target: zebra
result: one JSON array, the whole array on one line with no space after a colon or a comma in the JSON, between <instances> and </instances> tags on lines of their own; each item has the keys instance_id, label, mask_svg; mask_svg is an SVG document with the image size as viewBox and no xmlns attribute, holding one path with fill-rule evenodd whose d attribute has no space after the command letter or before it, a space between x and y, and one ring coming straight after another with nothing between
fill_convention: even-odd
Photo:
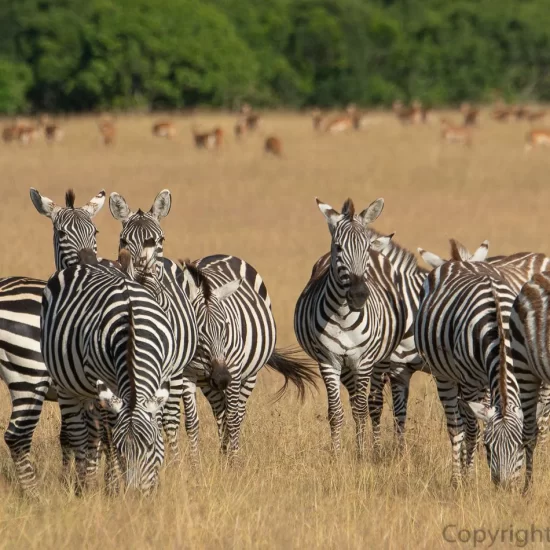
<instances>
[{"instance_id":1,"label":"zebra","mask_svg":"<svg viewBox=\"0 0 550 550\"><path fill-rule=\"evenodd\" d=\"M461 484L463 476L471 475L478 434L478 418L485 422L484 438L492 481L496 484L508 486L516 475L521 465L519 461L523 415L521 410L517 379L507 365L511 360L510 351L505 338L511 309L516 293L508 281L502 277L500 270L485 262L476 260L487 252L478 250L474 255L468 255L469 261L448 261L434 269L426 279L421 293L419 308L415 323L415 339L418 351L428 365L436 381L438 394L446 416L448 431L452 447L452 468L451 485L456 488ZM490 403L482 402L488 387L490 392Z\"/></svg>"},{"instance_id":2,"label":"zebra","mask_svg":"<svg viewBox=\"0 0 550 550\"><path fill-rule=\"evenodd\" d=\"M6 383L10 396L12 410L9 424L4 437L14 463L17 479L23 491L32 496L36 490L36 479L35 470L30 460L32 438L40 416L44 399L56 400L56 394L43 361L40 349L40 316L42 296L46 281L24 277L9 277L0 279L0 322L3 329L0 333L0 378ZM75 196L72 190L67 191L65 199L66 207L55 204L51 199L41 196L37 190L30 188L31 199L38 212L51 219L54 227L54 253L56 269L63 269L78 261L78 253L83 248L96 249L96 230L92 220L102 207L105 199L105 191L101 191L81 208L74 208ZM68 443L63 420L60 435L64 466L69 461Z\"/></svg>"},{"instance_id":3,"label":"zebra","mask_svg":"<svg viewBox=\"0 0 550 550\"><path fill-rule=\"evenodd\" d=\"M169 190L162 190L156 197L148 212L144 212L140 209L136 212L132 211L123 196L115 192L111 194L109 202L110 211L114 218L123 224L119 239L119 250L126 249L130 252L133 262L139 267L142 262L142 253L145 246L154 246L154 252L149 261L154 261L156 268L156 283L158 291L153 294L170 319L177 348L173 373L170 383L170 394L162 416L162 424L174 457L179 455L178 435L181 413L181 401L183 393L183 371L194 355L197 347L197 328L195 316L188 297L181 287L182 273L181 268L175 263L163 256L164 233L159 222L169 214L171 207L171 195Z\"/></svg>"},{"instance_id":4,"label":"zebra","mask_svg":"<svg viewBox=\"0 0 550 550\"><path fill-rule=\"evenodd\" d=\"M90 445L86 411L98 401L102 409L117 417L108 430L128 487L148 492L158 484L158 471L164 459L164 445L157 415L167 401L177 345L174 341L171 321L157 301L142 285L126 277L119 270L96 263L72 266L57 272L50 278L44 290L41 313L41 346L45 364L57 388L58 398L70 445L75 455L78 480L77 492L81 491L87 480L87 462L99 445Z\"/></svg>"},{"instance_id":5,"label":"zebra","mask_svg":"<svg viewBox=\"0 0 550 550\"><path fill-rule=\"evenodd\" d=\"M266 286L258 272L249 264L237 257L220 254L199 259L192 263L188 262L183 263L183 287L190 298L196 315L199 334L199 342L196 354L184 372L184 393L185 423L193 462L197 461L199 423L196 400L196 387L200 388L210 404L217 423L222 453L228 453L231 460L239 451L240 430L246 411L246 403L254 389L260 369L266 365L284 376L286 382L279 392L278 397L283 394L290 381L297 387L300 399L304 399L307 386L315 387L316 374L290 350L276 349L276 327Z\"/></svg>"},{"instance_id":6,"label":"zebra","mask_svg":"<svg viewBox=\"0 0 550 550\"><path fill-rule=\"evenodd\" d=\"M513 357L514 369L519 385L522 410L524 415L523 434L523 442L525 450L526 474L524 492L529 489L532 483L533 471L533 454L541 428L539 418L545 415L545 410L548 406L548 400L540 398L539 392L547 390L550 384L550 359L549 355L550 345L548 330L550 291L550 271L536 275L522 287L521 291L514 302L510 319L510 338Z\"/></svg>"},{"instance_id":7,"label":"zebra","mask_svg":"<svg viewBox=\"0 0 550 550\"><path fill-rule=\"evenodd\" d=\"M414 319L418 310L421 288L429 271L417 265L415 255L398 245L393 238L394 234L389 234L385 246L379 251L390 260L394 269L399 272L402 279L401 291L407 306L407 330L403 340L391 358L391 364L388 371L385 364L376 365L372 377L369 398L369 410L375 433L377 433L383 404L383 390L385 381L389 378L392 395L394 422L397 437L402 448L407 412L407 404L411 377L416 372L424 372L429 374L429 369L417 352L414 340ZM460 242L451 240L451 259L465 261L485 261L495 266L518 293L525 282L532 278L534 274L546 271L550 268L550 258L540 253L521 252L506 256L487 257L489 244L486 240L472 256ZM443 264L444 260L434 254L421 250L425 261L433 268ZM550 416L550 408L545 407L546 414L539 419L541 434L548 434L548 420ZM541 389L541 402L550 403L550 386L543 385ZM370 228L372 236L378 238L384 237Z\"/></svg>"},{"instance_id":8,"label":"zebra","mask_svg":"<svg viewBox=\"0 0 550 550\"><path fill-rule=\"evenodd\" d=\"M364 450L364 430L367 412L367 389L374 366L383 361L387 362L403 339L406 326L406 309L399 290L400 278L392 268L389 260L377 251L387 244L387 239L372 239L366 225L377 219L383 209L384 199L378 199L359 214L355 213L353 201L349 199L344 203L341 215L329 205L317 200L317 205L327 220L332 239L329 269L321 269L322 259L317 262L309 282L298 299L295 310L294 327L298 341L306 353L318 362L328 395L328 413L333 451L337 454L341 451L340 431L344 419L340 395L340 380L344 384L349 394L356 427L357 456L362 457Z\"/></svg>"}]
</instances>

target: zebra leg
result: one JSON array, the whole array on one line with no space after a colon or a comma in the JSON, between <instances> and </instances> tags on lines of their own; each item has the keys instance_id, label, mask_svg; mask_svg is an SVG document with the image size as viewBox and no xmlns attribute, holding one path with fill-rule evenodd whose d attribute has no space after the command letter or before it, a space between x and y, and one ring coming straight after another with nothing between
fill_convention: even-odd
<instances>
[{"instance_id":1,"label":"zebra leg","mask_svg":"<svg viewBox=\"0 0 550 550\"><path fill-rule=\"evenodd\" d=\"M224 431L224 440L228 440L228 450L230 462L232 461L239 451L239 444L241 423L244 418L244 414L240 416L240 403L241 405L240 394L241 384L239 378L233 378L225 391L225 405L226 409L225 420L226 428Z\"/></svg>"},{"instance_id":2,"label":"zebra leg","mask_svg":"<svg viewBox=\"0 0 550 550\"><path fill-rule=\"evenodd\" d=\"M88 428L86 419L84 416L85 410L81 401L69 395L65 395L59 390L58 397L61 413L66 421L66 429L70 445L75 457L75 463L77 478L75 493L79 496L86 483L87 463L88 437Z\"/></svg>"},{"instance_id":3,"label":"zebra leg","mask_svg":"<svg viewBox=\"0 0 550 550\"><path fill-rule=\"evenodd\" d=\"M541 445L545 444L548 438L550 418L550 385L542 382L539 394L539 401L541 414L537 419L538 431L537 440L537 444Z\"/></svg>"},{"instance_id":4,"label":"zebra leg","mask_svg":"<svg viewBox=\"0 0 550 550\"><path fill-rule=\"evenodd\" d=\"M372 367L362 367L359 372L353 373L351 377L348 374L347 370L342 372L342 381L348 390L350 397L351 408L356 428L356 444L357 456L360 461L364 458L364 436L366 421L368 414L367 391Z\"/></svg>"},{"instance_id":5,"label":"zebra leg","mask_svg":"<svg viewBox=\"0 0 550 550\"><path fill-rule=\"evenodd\" d=\"M468 402L480 402L484 399L486 392L474 389L470 391L462 387L462 398L458 400L460 414L465 424L465 436L461 454L462 474L464 478L468 478L473 474L475 453L480 434L479 423Z\"/></svg>"},{"instance_id":6,"label":"zebra leg","mask_svg":"<svg viewBox=\"0 0 550 550\"><path fill-rule=\"evenodd\" d=\"M410 383L411 378L415 371L414 369L407 365L397 374L393 375L390 368L390 383L392 395L393 412L395 427L395 432L398 443L398 449L400 453L404 450L405 444L405 430Z\"/></svg>"},{"instance_id":7,"label":"zebra leg","mask_svg":"<svg viewBox=\"0 0 550 550\"><path fill-rule=\"evenodd\" d=\"M334 455L339 455L341 450L341 429L343 422L344 416L340 393L340 367L335 367L331 364L327 363L319 363L320 370L326 388L328 401L328 416L331 433L332 448Z\"/></svg>"},{"instance_id":8,"label":"zebra leg","mask_svg":"<svg viewBox=\"0 0 550 550\"><path fill-rule=\"evenodd\" d=\"M66 424L66 420L62 415L61 420L61 424L59 436L60 446L61 446L63 471L65 475L69 469L70 461L72 456L72 452L68 433Z\"/></svg>"},{"instance_id":9,"label":"zebra leg","mask_svg":"<svg viewBox=\"0 0 550 550\"><path fill-rule=\"evenodd\" d=\"M459 411L458 398L458 387L455 382L436 379L438 395L444 410L446 418L448 432L452 448L452 469L451 484L454 488L458 488L462 482L461 453L464 436L463 421Z\"/></svg>"},{"instance_id":10,"label":"zebra leg","mask_svg":"<svg viewBox=\"0 0 550 550\"><path fill-rule=\"evenodd\" d=\"M375 455L380 457L381 453L381 444L380 433L381 435L380 421L383 408L383 392L388 373L389 367L389 363L377 363L374 367L371 379L370 389L368 401L369 413L371 419L373 432L373 443ZM351 392L350 397L351 400Z\"/></svg>"},{"instance_id":11,"label":"zebra leg","mask_svg":"<svg viewBox=\"0 0 550 550\"><path fill-rule=\"evenodd\" d=\"M258 374L255 373L243 381L241 379L241 385L239 394L238 413L238 417L239 437L242 425L246 412L246 405L249 398L251 394L254 389L257 382L257 378Z\"/></svg>"},{"instance_id":12,"label":"zebra leg","mask_svg":"<svg viewBox=\"0 0 550 550\"><path fill-rule=\"evenodd\" d=\"M31 387L20 387L16 384L8 385L12 406L12 411L9 424L4 436L5 441L8 447L15 466L16 474L23 491L28 495L32 497L36 496L36 481L35 470L30 460L30 453L33 434L39 420L47 387L48 382L45 380Z\"/></svg>"},{"instance_id":13,"label":"zebra leg","mask_svg":"<svg viewBox=\"0 0 550 550\"><path fill-rule=\"evenodd\" d=\"M86 465L86 486L92 486L97 483L97 475L102 442L102 420L101 413L96 403L90 402L84 413L87 426L87 434L88 440L87 444Z\"/></svg>"},{"instance_id":14,"label":"zebra leg","mask_svg":"<svg viewBox=\"0 0 550 550\"><path fill-rule=\"evenodd\" d=\"M105 487L108 494L113 496L118 494L120 489L120 466L117 453L112 440L112 429L116 421L116 417L109 411L102 408L100 412L102 421L102 446L105 452L106 458L105 472L104 475Z\"/></svg>"},{"instance_id":15,"label":"zebra leg","mask_svg":"<svg viewBox=\"0 0 550 550\"><path fill-rule=\"evenodd\" d=\"M189 449L190 459L192 466L198 465L198 449L199 423L196 400L196 382L185 378L183 389L183 401L185 420L185 427L189 442Z\"/></svg>"},{"instance_id":16,"label":"zebra leg","mask_svg":"<svg viewBox=\"0 0 550 550\"><path fill-rule=\"evenodd\" d=\"M225 394L222 392L214 389L209 385L201 388L203 394L209 402L216 421L220 443L220 448L223 454L227 451L227 447L228 441L226 436L225 413Z\"/></svg>"},{"instance_id":17,"label":"zebra leg","mask_svg":"<svg viewBox=\"0 0 550 550\"><path fill-rule=\"evenodd\" d=\"M162 425L171 451L175 458L179 456L178 434L181 418L181 402L184 391L184 383L183 372L180 368L181 371L174 375L170 381L170 391L168 399L164 407L162 415Z\"/></svg>"}]
</instances>

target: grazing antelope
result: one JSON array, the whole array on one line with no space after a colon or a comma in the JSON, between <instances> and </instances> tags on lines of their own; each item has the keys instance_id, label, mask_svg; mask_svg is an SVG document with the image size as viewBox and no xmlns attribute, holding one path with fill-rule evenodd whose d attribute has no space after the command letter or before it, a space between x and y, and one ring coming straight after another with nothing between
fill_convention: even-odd
<instances>
[{"instance_id":1,"label":"grazing antelope","mask_svg":"<svg viewBox=\"0 0 550 550\"><path fill-rule=\"evenodd\" d=\"M104 143L107 146L113 144L115 140L117 131L114 122L111 118L106 118L98 122L98 127Z\"/></svg>"},{"instance_id":2,"label":"grazing antelope","mask_svg":"<svg viewBox=\"0 0 550 550\"><path fill-rule=\"evenodd\" d=\"M450 143L461 143L468 146L471 146L471 131L469 127L465 126L456 126L451 124L447 119L443 118L440 120L441 124L441 139Z\"/></svg>"},{"instance_id":3,"label":"grazing antelope","mask_svg":"<svg viewBox=\"0 0 550 550\"><path fill-rule=\"evenodd\" d=\"M464 126L473 126L477 125L477 118L479 114L479 109L472 107L469 103L465 102L460 105L460 111L464 118L464 123L463 121Z\"/></svg>"},{"instance_id":4,"label":"grazing antelope","mask_svg":"<svg viewBox=\"0 0 550 550\"><path fill-rule=\"evenodd\" d=\"M162 121L153 125L152 130L153 136L158 137L170 139L174 138L176 134L176 130L174 124L170 121Z\"/></svg>"},{"instance_id":5,"label":"grazing antelope","mask_svg":"<svg viewBox=\"0 0 550 550\"><path fill-rule=\"evenodd\" d=\"M265 142L264 149L266 153L270 153L276 156L281 157L282 153L282 144L280 139L274 136L269 136Z\"/></svg>"},{"instance_id":6,"label":"grazing antelope","mask_svg":"<svg viewBox=\"0 0 550 550\"><path fill-rule=\"evenodd\" d=\"M527 132L525 139L525 151L530 151L533 147L538 146L550 146L550 130L546 129L537 129Z\"/></svg>"},{"instance_id":7,"label":"grazing antelope","mask_svg":"<svg viewBox=\"0 0 550 550\"><path fill-rule=\"evenodd\" d=\"M218 127L209 132L200 133L197 131L195 126L193 126L192 130L195 142L196 148L215 149L220 148L223 142L223 130Z\"/></svg>"}]
</instances>

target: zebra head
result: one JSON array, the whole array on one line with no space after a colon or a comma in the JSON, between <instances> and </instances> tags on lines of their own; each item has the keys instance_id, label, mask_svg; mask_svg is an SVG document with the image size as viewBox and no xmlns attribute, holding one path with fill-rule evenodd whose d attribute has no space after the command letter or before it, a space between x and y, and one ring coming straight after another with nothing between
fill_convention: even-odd
<instances>
[{"instance_id":1,"label":"zebra head","mask_svg":"<svg viewBox=\"0 0 550 550\"><path fill-rule=\"evenodd\" d=\"M79 253L84 250L91 250L96 254L97 246L96 236L98 232L92 220L104 204L105 198L105 190L101 191L87 203L83 207L74 208L75 195L72 189L67 190L65 198L66 206L62 207L54 203L51 199L44 197L35 189L31 187L30 192L31 200L39 213L48 217L52 220L54 231L54 249L56 270L60 270L79 263Z\"/></svg>"},{"instance_id":2,"label":"zebra head","mask_svg":"<svg viewBox=\"0 0 550 550\"><path fill-rule=\"evenodd\" d=\"M97 384L98 397L101 407L115 415L116 419L112 432L112 441L118 456L127 487L147 493L154 489L158 483L158 473L164 458L164 442L157 418L159 412L167 401L169 394L169 382L164 383L150 398L138 400L133 396L128 403L113 393L102 381L98 379Z\"/></svg>"},{"instance_id":3,"label":"zebra head","mask_svg":"<svg viewBox=\"0 0 550 550\"><path fill-rule=\"evenodd\" d=\"M234 346L232 340L237 334L237 330L232 330L230 317L223 302L241 287L242 279L237 279L224 284L216 288L213 288L205 273L190 262L181 262L184 274L184 284L189 288L188 293L195 313L199 339L197 353L206 370L211 386L215 389L222 391L226 389L231 380L227 355L227 351Z\"/></svg>"},{"instance_id":4,"label":"zebra head","mask_svg":"<svg viewBox=\"0 0 550 550\"><path fill-rule=\"evenodd\" d=\"M167 216L171 207L171 195L169 190L163 190L157 195L149 212L144 212L140 209L136 212L132 211L123 197L117 193L112 193L109 202L110 210L114 218L122 223L122 230L120 234L119 250L125 248L129 250L135 265L139 263L144 247L153 242L155 246L154 260L157 266L157 272L161 280L163 273L163 253L164 233L160 225L160 220Z\"/></svg>"},{"instance_id":5,"label":"zebra head","mask_svg":"<svg viewBox=\"0 0 550 550\"><path fill-rule=\"evenodd\" d=\"M331 206L316 199L319 208L326 218L332 238L331 253L331 270L339 286L344 293L348 303L352 309L361 309L365 304L368 297L368 288L366 279L370 256L370 249L377 250L387 245L387 237L372 239L371 234L367 229L367 225L377 219L381 213L385 202L380 198L375 201L367 208L357 215L352 200L348 199L342 207L342 213L338 213Z\"/></svg>"},{"instance_id":6,"label":"zebra head","mask_svg":"<svg viewBox=\"0 0 550 550\"><path fill-rule=\"evenodd\" d=\"M471 402L469 404L478 419L482 420L485 424L484 435L484 443L492 481L497 485L507 489L517 476L522 463L522 450L523 412L519 404L508 404L503 407L502 403L496 406L491 406L483 403Z\"/></svg>"}]
</instances>

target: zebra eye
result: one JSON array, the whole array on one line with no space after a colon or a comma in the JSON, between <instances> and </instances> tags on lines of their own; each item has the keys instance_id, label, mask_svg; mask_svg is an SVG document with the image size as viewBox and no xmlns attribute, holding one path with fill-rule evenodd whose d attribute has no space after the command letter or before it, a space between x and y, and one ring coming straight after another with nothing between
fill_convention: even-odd
<instances>
[{"instance_id":1,"label":"zebra eye","mask_svg":"<svg viewBox=\"0 0 550 550\"><path fill-rule=\"evenodd\" d=\"M341 251L343 250L341 245L337 244L335 244L335 250L339 253L343 252Z\"/></svg>"},{"instance_id":2,"label":"zebra eye","mask_svg":"<svg viewBox=\"0 0 550 550\"><path fill-rule=\"evenodd\" d=\"M66 236L66 232L62 230L57 230L57 234L60 238L64 238Z\"/></svg>"},{"instance_id":3,"label":"zebra eye","mask_svg":"<svg viewBox=\"0 0 550 550\"><path fill-rule=\"evenodd\" d=\"M127 248L128 246L128 242L124 239L120 239L120 247L123 248Z\"/></svg>"}]
</instances>

